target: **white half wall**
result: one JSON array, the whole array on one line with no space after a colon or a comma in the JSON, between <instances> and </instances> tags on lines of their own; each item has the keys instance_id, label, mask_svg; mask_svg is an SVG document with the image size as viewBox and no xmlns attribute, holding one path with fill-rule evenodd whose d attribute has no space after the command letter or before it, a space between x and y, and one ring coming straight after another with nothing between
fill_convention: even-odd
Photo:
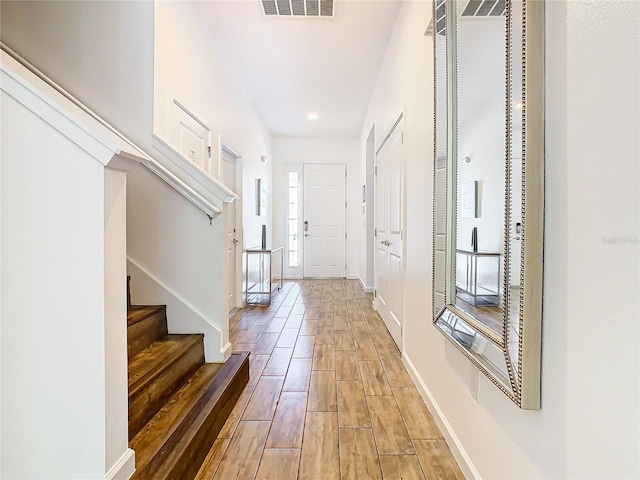
<instances>
[{"instance_id":1,"label":"white half wall","mask_svg":"<svg viewBox=\"0 0 640 480\"><path fill-rule=\"evenodd\" d=\"M100 135L80 120L79 112L69 112L48 95L41 94L38 86L25 80L24 72L3 55L2 86L2 169L5 174L2 191L2 304L0 327L2 331L1 366L2 468L0 476L13 479L128 478L133 472L133 453L128 447L127 397L126 292L125 236L126 172L103 167L105 153L115 147L101 143ZM133 168L137 163L122 155L112 162L120 168Z\"/></svg>"},{"instance_id":2,"label":"white half wall","mask_svg":"<svg viewBox=\"0 0 640 480\"><path fill-rule=\"evenodd\" d=\"M431 286L433 130L433 74L431 38L423 36L432 13L430 2L410 1L403 3L362 131L360 142L363 146L374 123L378 143L397 114L404 107L407 169L407 271L405 281L405 329L403 354L427 393L434 414L448 431L444 433L459 461L467 462L463 469L485 479L619 479L640 477L638 436L639 412L638 328L639 214L639 80L638 2L546 2L546 188L542 396L542 408L538 411L521 411L481 375L479 379L479 401L474 400L471 385L478 372L431 325Z\"/></svg>"},{"instance_id":3,"label":"white half wall","mask_svg":"<svg viewBox=\"0 0 640 480\"><path fill-rule=\"evenodd\" d=\"M67 478L80 474L104 474L105 458L104 312L103 216L103 166L4 93L2 97L2 196L2 357L2 478Z\"/></svg>"},{"instance_id":4,"label":"white half wall","mask_svg":"<svg viewBox=\"0 0 640 480\"><path fill-rule=\"evenodd\" d=\"M321 163L334 164L345 164L347 169L346 195L347 199L346 230L347 234L346 255L348 278L358 278L360 262L359 254L363 240L361 237L362 207L361 188L363 184L360 180L359 171L360 146L357 138L274 138L273 143L273 175L274 191L273 202L274 208L273 237L274 245L286 245L288 203L287 174L288 169L295 169L301 173L300 180L302 187L302 165L307 164ZM285 278L301 278L303 274L302 260L297 268L289 267L286 262L287 252L285 248ZM302 243L300 243L300 254L302 259ZM302 203L300 212L302 216Z\"/></svg>"}]
</instances>

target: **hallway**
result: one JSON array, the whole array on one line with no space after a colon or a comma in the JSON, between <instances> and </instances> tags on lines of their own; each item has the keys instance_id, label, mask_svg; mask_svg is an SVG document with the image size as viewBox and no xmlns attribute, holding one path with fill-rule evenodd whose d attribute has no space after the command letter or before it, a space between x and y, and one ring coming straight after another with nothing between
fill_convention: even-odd
<instances>
[{"instance_id":1,"label":"hallway","mask_svg":"<svg viewBox=\"0 0 640 480\"><path fill-rule=\"evenodd\" d=\"M197 479L354 479L425 479L460 480L464 478L404 366L399 352L379 316L371 307L372 295L366 294L356 280L305 280L284 282L284 288L269 307L249 307L238 312L230 321L230 339L236 351L251 351L249 382L198 474Z\"/></svg>"}]
</instances>

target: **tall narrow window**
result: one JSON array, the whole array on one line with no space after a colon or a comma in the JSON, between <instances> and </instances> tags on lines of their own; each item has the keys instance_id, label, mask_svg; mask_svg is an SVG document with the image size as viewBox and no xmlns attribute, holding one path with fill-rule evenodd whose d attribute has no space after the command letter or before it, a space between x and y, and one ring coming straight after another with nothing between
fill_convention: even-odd
<instances>
[{"instance_id":1,"label":"tall narrow window","mask_svg":"<svg viewBox=\"0 0 640 480\"><path fill-rule=\"evenodd\" d=\"M288 261L289 267L299 267L299 234L298 230L299 224L299 176L298 172L289 172L288 177Z\"/></svg>"}]
</instances>

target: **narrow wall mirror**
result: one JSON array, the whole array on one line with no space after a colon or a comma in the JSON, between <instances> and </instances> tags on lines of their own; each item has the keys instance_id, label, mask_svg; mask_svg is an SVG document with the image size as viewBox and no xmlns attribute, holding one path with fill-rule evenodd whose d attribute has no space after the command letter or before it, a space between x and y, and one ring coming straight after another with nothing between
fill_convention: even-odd
<instances>
[{"instance_id":1,"label":"narrow wall mirror","mask_svg":"<svg viewBox=\"0 0 640 480\"><path fill-rule=\"evenodd\" d=\"M433 39L435 88L433 290L434 326L507 396L523 409L540 409L540 342L542 299L542 262L544 129L543 124L544 0L434 0L433 19L427 32Z\"/></svg>"}]
</instances>

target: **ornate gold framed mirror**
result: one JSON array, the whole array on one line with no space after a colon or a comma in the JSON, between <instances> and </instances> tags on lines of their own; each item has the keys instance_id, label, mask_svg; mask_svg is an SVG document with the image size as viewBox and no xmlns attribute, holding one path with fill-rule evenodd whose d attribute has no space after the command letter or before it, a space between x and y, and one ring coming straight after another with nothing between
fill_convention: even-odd
<instances>
[{"instance_id":1,"label":"ornate gold framed mirror","mask_svg":"<svg viewBox=\"0 0 640 480\"><path fill-rule=\"evenodd\" d=\"M427 33L433 37L434 67L434 203L433 286L434 326L510 399L523 409L540 409L540 364L541 340L544 185L544 4L543 0L434 0L433 17Z\"/></svg>"}]
</instances>

